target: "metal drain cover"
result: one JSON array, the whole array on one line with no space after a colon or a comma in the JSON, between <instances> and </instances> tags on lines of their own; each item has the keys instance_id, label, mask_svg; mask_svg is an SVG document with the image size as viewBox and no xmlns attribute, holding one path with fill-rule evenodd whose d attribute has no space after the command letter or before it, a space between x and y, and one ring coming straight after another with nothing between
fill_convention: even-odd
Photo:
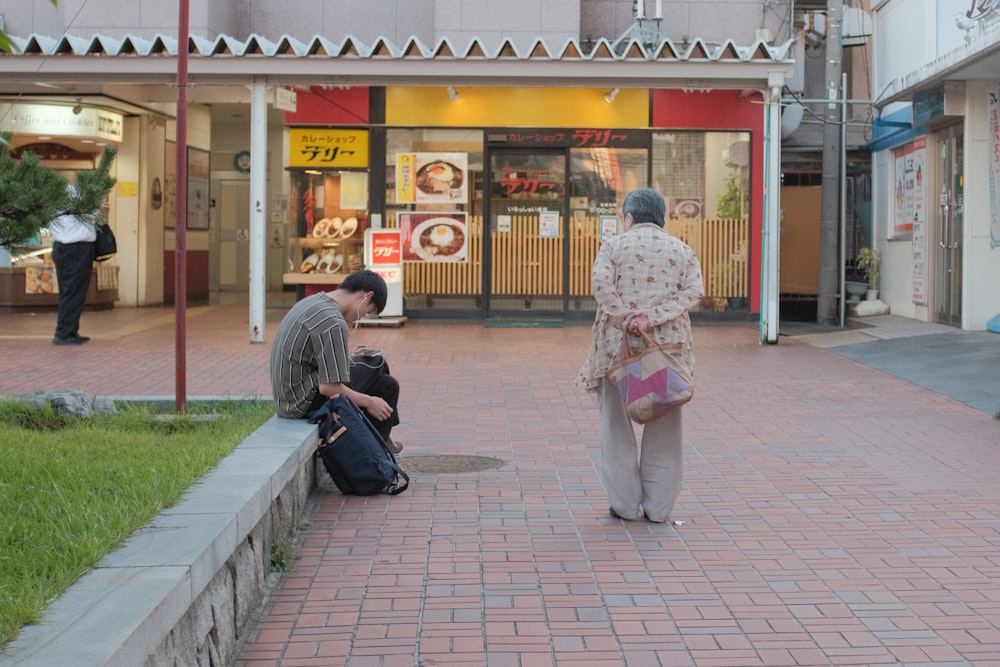
<instances>
[{"instance_id":1,"label":"metal drain cover","mask_svg":"<svg viewBox=\"0 0 1000 667\"><path fill-rule=\"evenodd\" d=\"M431 473L455 473L474 472L492 469L500 467L505 464L502 460L491 457L464 455L425 455L407 456L403 455L397 459L400 466L408 472Z\"/></svg>"}]
</instances>

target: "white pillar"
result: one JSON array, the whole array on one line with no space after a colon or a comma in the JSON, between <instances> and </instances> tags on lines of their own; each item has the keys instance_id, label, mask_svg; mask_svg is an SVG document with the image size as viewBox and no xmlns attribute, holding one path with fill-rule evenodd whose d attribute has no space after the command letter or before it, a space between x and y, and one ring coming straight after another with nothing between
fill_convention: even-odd
<instances>
[{"instance_id":1,"label":"white pillar","mask_svg":"<svg viewBox=\"0 0 1000 667\"><path fill-rule=\"evenodd\" d=\"M267 102L265 84L254 80L251 92L251 134L250 149L251 157L250 180L250 226L249 289L249 337L251 343L263 343L265 339L265 303L266 281L265 251L266 169Z\"/></svg>"},{"instance_id":2,"label":"white pillar","mask_svg":"<svg viewBox=\"0 0 1000 667\"><path fill-rule=\"evenodd\" d=\"M771 344L778 343L779 303L779 271L780 257L779 250L781 214L780 202L781 164L781 96L785 76L781 73L770 73L765 103L764 154L765 152L763 240L761 278L761 303L760 340Z\"/></svg>"}]
</instances>

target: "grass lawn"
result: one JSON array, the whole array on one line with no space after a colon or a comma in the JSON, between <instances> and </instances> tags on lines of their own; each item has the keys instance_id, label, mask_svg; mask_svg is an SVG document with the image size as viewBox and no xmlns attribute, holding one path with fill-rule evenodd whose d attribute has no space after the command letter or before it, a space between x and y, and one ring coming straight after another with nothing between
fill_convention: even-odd
<instances>
[{"instance_id":1,"label":"grass lawn","mask_svg":"<svg viewBox=\"0 0 1000 667\"><path fill-rule=\"evenodd\" d=\"M271 401L238 401L189 406L188 413L163 419L146 406L124 407L118 414L96 414L88 420L58 415L50 410L38 411L22 403L0 400L0 647L13 639L23 625L38 621L47 604L161 510L177 502L186 490L275 412ZM217 415L216 419L199 418L199 412Z\"/></svg>"}]
</instances>

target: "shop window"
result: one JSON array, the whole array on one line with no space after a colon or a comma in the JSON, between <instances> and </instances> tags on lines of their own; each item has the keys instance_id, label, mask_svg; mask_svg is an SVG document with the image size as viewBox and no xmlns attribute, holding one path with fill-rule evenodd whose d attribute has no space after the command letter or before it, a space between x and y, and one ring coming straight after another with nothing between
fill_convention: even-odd
<instances>
[{"instance_id":1,"label":"shop window","mask_svg":"<svg viewBox=\"0 0 1000 667\"><path fill-rule=\"evenodd\" d=\"M570 150L570 200L574 215L593 217L604 215L618 215L625 196L634 189L645 186L648 166L648 151L644 149L631 149L596 147L592 148L575 148Z\"/></svg>"},{"instance_id":2,"label":"shop window","mask_svg":"<svg viewBox=\"0 0 1000 667\"><path fill-rule=\"evenodd\" d=\"M653 138L651 164L652 185L663 194L667 202L667 229L690 245L698 255L702 268L705 285L705 307L717 310L745 309L748 292L748 255L750 208L750 132L675 131L654 133Z\"/></svg>"},{"instance_id":3,"label":"shop window","mask_svg":"<svg viewBox=\"0 0 1000 667\"><path fill-rule=\"evenodd\" d=\"M484 131L476 129L450 128L392 128L387 130L385 210L385 226L400 229L402 243L404 304L408 312L425 311L457 314L475 312L481 307L482 275L484 192L483 181Z\"/></svg>"}]
</instances>

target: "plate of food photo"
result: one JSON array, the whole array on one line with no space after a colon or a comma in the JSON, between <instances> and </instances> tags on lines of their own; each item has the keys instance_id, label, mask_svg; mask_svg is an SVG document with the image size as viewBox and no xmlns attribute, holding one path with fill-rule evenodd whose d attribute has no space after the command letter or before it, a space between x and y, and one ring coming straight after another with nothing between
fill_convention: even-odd
<instances>
[{"instance_id":1,"label":"plate of food photo","mask_svg":"<svg viewBox=\"0 0 1000 667\"><path fill-rule=\"evenodd\" d=\"M702 205L700 200L672 200L672 208L671 217L677 219L696 219L701 217L702 211Z\"/></svg>"},{"instance_id":2,"label":"plate of food photo","mask_svg":"<svg viewBox=\"0 0 1000 667\"><path fill-rule=\"evenodd\" d=\"M463 170L448 162L441 160L435 160L418 168L415 181L416 187L426 195L450 195L452 191L461 188L464 178Z\"/></svg>"},{"instance_id":3,"label":"plate of food photo","mask_svg":"<svg viewBox=\"0 0 1000 667\"><path fill-rule=\"evenodd\" d=\"M312 236L315 238L321 238L327 235L330 225L330 220L327 218L323 218L314 224L312 231Z\"/></svg>"},{"instance_id":4,"label":"plate of food photo","mask_svg":"<svg viewBox=\"0 0 1000 667\"><path fill-rule=\"evenodd\" d=\"M341 234L341 230L343 223L342 218L336 216L329 219L329 224L326 230L325 235L326 238L333 239L339 238Z\"/></svg>"},{"instance_id":5,"label":"plate of food photo","mask_svg":"<svg viewBox=\"0 0 1000 667\"><path fill-rule=\"evenodd\" d=\"M414 228L411 235L410 248L412 253L427 261L463 261L466 256L466 228L464 224L452 218L439 217L423 221Z\"/></svg>"},{"instance_id":6,"label":"plate of food photo","mask_svg":"<svg viewBox=\"0 0 1000 667\"><path fill-rule=\"evenodd\" d=\"M310 273L314 271L320 259L320 255L317 253L313 253L304 259L299 268L300 273Z\"/></svg>"},{"instance_id":7,"label":"plate of food photo","mask_svg":"<svg viewBox=\"0 0 1000 667\"><path fill-rule=\"evenodd\" d=\"M350 217L343 221L341 225L339 225L339 233L341 238L347 239L354 234L358 227L358 221L356 217Z\"/></svg>"},{"instance_id":8,"label":"plate of food photo","mask_svg":"<svg viewBox=\"0 0 1000 667\"><path fill-rule=\"evenodd\" d=\"M317 262L313 271L319 273L326 273L330 274L339 272L343 265L343 261L341 257L331 252L327 252L321 256Z\"/></svg>"}]
</instances>

